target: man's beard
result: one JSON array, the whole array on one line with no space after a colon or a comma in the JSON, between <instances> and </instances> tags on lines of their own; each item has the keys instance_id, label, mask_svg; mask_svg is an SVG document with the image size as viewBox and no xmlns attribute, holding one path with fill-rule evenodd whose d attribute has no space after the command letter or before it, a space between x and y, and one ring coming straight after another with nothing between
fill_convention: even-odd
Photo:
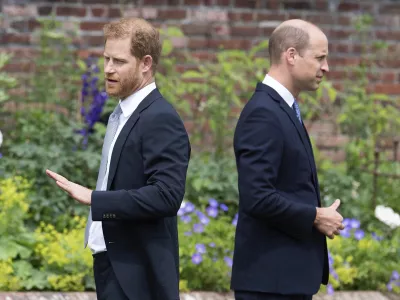
<instances>
[{"instance_id":1,"label":"man's beard","mask_svg":"<svg viewBox=\"0 0 400 300\"><path fill-rule=\"evenodd\" d=\"M120 99L124 99L133 93L140 85L140 80L138 76L137 77L135 72L133 75L123 80L119 81L119 88L116 90L112 92L107 92L109 96L115 97Z\"/></svg>"}]
</instances>

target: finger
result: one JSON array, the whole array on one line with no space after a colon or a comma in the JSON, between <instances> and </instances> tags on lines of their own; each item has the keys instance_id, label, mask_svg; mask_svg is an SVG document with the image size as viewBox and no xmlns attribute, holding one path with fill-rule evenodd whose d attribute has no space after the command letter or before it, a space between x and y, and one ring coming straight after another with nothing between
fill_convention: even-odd
<instances>
[{"instance_id":1,"label":"finger","mask_svg":"<svg viewBox=\"0 0 400 300\"><path fill-rule=\"evenodd\" d=\"M52 171L48 170L46 170L47 175L54 179L54 180L66 183L69 181L66 178Z\"/></svg>"},{"instance_id":2,"label":"finger","mask_svg":"<svg viewBox=\"0 0 400 300\"><path fill-rule=\"evenodd\" d=\"M331 205L331 209L332 208L336 210L340 205L340 200L338 199L334 200L336 201Z\"/></svg>"},{"instance_id":3,"label":"finger","mask_svg":"<svg viewBox=\"0 0 400 300\"><path fill-rule=\"evenodd\" d=\"M70 193L70 186L68 184L58 181L56 181L56 183L60 188L69 193Z\"/></svg>"},{"instance_id":4,"label":"finger","mask_svg":"<svg viewBox=\"0 0 400 300\"><path fill-rule=\"evenodd\" d=\"M334 235L339 235L340 233L337 229L335 232L334 230Z\"/></svg>"},{"instance_id":5,"label":"finger","mask_svg":"<svg viewBox=\"0 0 400 300\"><path fill-rule=\"evenodd\" d=\"M338 230L342 230L346 228L345 227L343 223L338 227Z\"/></svg>"}]
</instances>

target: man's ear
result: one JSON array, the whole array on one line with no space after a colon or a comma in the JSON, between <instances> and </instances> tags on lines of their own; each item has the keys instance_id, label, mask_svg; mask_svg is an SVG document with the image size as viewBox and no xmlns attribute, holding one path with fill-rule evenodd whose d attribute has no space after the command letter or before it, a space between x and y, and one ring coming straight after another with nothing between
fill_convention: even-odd
<instances>
[{"instance_id":1,"label":"man's ear","mask_svg":"<svg viewBox=\"0 0 400 300\"><path fill-rule=\"evenodd\" d=\"M142 72L146 72L151 71L152 65L153 64L153 60L151 56L149 55L147 55L143 57L141 61L142 68Z\"/></svg>"},{"instance_id":2,"label":"man's ear","mask_svg":"<svg viewBox=\"0 0 400 300\"><path fill-rule=\"evenodd\" d=\"M291 47L287 49L285 53L285 58L287 62L291 65L294 65L295 61L296 61L297 55L298 54L296 49L292 47Z\"/></svg>"}]
</instances>

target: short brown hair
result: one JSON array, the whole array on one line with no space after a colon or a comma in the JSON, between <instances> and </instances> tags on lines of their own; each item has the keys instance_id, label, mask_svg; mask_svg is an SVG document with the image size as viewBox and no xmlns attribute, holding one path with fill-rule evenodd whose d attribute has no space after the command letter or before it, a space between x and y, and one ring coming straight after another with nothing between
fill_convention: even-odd
<instances>
[{"instance_id":1,"label":"short brown hair","mask_svg":"<svg viewBox=\"0 0 400 300\"><path fill-rule=\"evenodd\" d=\"M309 42L310 38L308 32L300 28L295 27L291 26L283 26L275 30L271 35L268 48L271 64L279 64L280 60L281 54L291 47L295 48L300 54L309 46Z\"/></svg>"},{"instance_id":2,"label":"short brown hair","mask_svg":"<svg viewBox=\"0 0 400 300\"><path fill-rule=\"evenodd\" d=\"M131 36L131 54L138 59L142 59L145 55L150 55L153 61L152 68L152 73L154 76L161 55L162 43L160 39L160 35L158 30L145 20L140 18L121 18L123 19L106 24L103 29L105 40L106 42L108 38L113 39L122 39Z\"/></svg>"}]
</instances>

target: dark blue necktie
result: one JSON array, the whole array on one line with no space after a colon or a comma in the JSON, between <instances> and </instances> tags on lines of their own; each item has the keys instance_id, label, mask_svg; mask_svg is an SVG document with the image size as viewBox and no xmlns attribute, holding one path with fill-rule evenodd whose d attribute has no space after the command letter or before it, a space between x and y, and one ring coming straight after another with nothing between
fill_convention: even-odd
<instances>
[{"instance_id":1,"label":"dark blue necktie","mask_svg":"<svg viewBox=\"0 0 400 300\"><path fill-rule=\"evenodd\" d=\"M294 110L298 119L302 125L302 122L300 110L298 103L297 103L295 99L292 107Z\"/></svg>"}]
</instances>

